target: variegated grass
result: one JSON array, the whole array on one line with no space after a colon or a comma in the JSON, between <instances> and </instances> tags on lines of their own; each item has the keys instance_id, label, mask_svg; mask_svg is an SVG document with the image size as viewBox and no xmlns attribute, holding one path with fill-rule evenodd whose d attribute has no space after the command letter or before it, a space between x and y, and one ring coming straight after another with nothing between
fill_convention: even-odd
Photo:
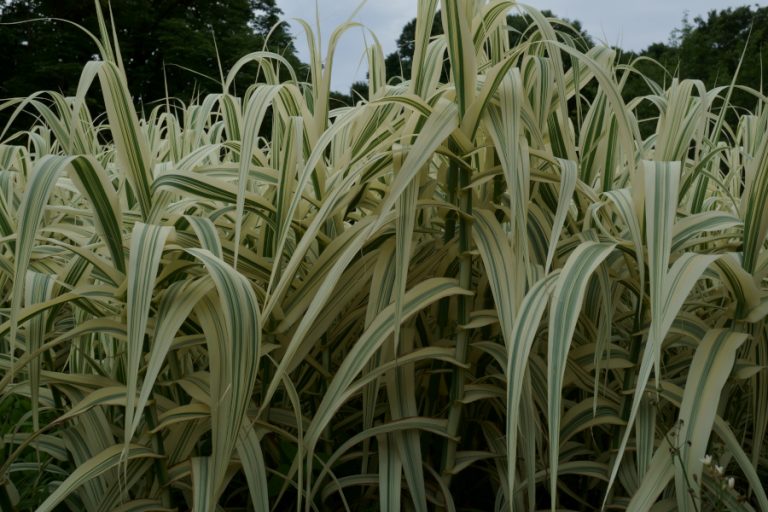
<instances>
[{"instance_id":1,"label":"variegated grass","mask_svg":"<svg viewBox=\"0 0 768 512\"><path fill-rule=\"evenodd\" d=\"M702 460L716 446L743 499L726 492L714 507L767 511L768 345L766 335L768 252L768 153L766 97L754 90L755 108L730 126L724 114L732 88L707 89L698 81L674 79L666 89L650 83L647 96L624 101L621 90L633 67L604 46L582 52L535 9L510 1L420 1L412 76L390 86L378 43L368 47L369 97L352 107L328 109L332 59L340 36L355 24L338 27L324 57L308 23L311 80L278 82L276 67L288 65L279 55L257 51L234 65L218 93L177 109L161 104L141 119L134 108L113 31L102 20L99 61L87 64L73 99L48 91L4 103L3 109L36 112L38 123L0 143L0 285L3 292L0 397L21 412L11 425L3 423L0 503L45 511L63 508L87 510L358 510L557 509L700 510L713 491ZM529 15L532 25L519 45L510 48L505 16L514 10ZM240 68L255 61L263 77L238 98L229 89ZM653 135L641 136L638 105L652 104L658 115ZM93 116L84 100L99 80L107 117ZM26 498L29 471L39 472L46 499ZM438 6L445 35L429 39ZM440 81L445 58L451 78Z\"/></svg>"}]
</instances>

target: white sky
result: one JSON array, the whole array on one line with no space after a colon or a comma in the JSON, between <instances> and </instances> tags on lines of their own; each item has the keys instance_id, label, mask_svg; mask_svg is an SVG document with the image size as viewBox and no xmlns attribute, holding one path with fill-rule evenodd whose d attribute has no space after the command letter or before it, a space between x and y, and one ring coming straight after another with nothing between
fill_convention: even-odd
<instances>
[{"instance_id":1,"label":"white sky","mask_svg":"<svg viewBox=\"0 0 768 512\"><path fill-rule=\"evenodd\" d=\"M655 42L667 42L672 30L681 26L684 13L688 11L690 20L697 16L705 17L707 11L743 5L768 5L768 0L752 1L736 0L528 0L527 3L539 9L549 9L558 16L580 21L588 33L597 41L602 41L631 50L640 50ZM415 16L417 0L368 0L354 18L374 32L382 46L385 55L394 51L396 40L405 24ZM328 37L336 26L345 22L360 4L360 0L277 0L277 4L282 10L286 18L303 18L314 27L316 16L316 4L319 10L324 53ZM332 89L347 93L352 82L365 79L367 68L364 58L364 44L363 31L358 28L349 30L342 38L335 54L332 81ZM303 30L295 21L290 21L300 59L307 61L307 45Z\"/></svg>"}]
</instances>

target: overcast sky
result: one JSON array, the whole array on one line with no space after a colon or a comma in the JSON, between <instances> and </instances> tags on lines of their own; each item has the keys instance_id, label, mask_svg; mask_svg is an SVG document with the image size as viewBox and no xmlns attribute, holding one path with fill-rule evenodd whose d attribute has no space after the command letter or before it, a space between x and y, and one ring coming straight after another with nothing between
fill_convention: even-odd
<instances>
[{"instance_id":1,"label":"overcast sky","mask_svg":"<svg viewBox=\"0 0 768 512\"><path fill-rule=\"evenodd\" d=\"M640 50L655 42L667 42L672 30L681 26L684 13L688 12L690 19L705 14L710 10L743 5L768 5L768 1L717 0L528 0L528 4L540 9L549 9L560 17L579 20L596 41L602 41L631 50ZM395 49L395 42L405 24L416 15L417 0L368 0L353 19L363 24L376 34L386 55ZM287 18L303 18L314 26L316 17L316 5L319 6L320 21L324 53L328 37L336 26L345 22L360 4L360 0L276 0ZM351 29L342 38L334 58L332 89L348 93L349 85L356 80L364 80L367 70L363 55L364 44L363 31L359 29ZM303 30L295 21L290 22L301 60L307 61L307 45Z\"/></svg>"}]
</instances>

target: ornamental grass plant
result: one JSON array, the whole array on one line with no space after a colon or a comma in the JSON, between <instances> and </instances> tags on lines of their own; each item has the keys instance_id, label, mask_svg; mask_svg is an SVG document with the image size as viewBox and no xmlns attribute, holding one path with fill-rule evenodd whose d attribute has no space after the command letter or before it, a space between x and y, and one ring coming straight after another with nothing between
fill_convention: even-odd
<instances>
[{"instance_id":1,"label":"ornamental grass plant","mask_svg":"<svg viewBox=\"0 0 768 512\"><path fill-rule=\"evenodd\" d=\"M751 112L730 108L737 82L709 90L698 80L646 81L647 95L626 100L622 88L638 71L607 46L583 50L559 22L515 1L419 0L412 76L385 77L383 52L375 39L367 49L369 95L352 106L329 109L330 80L337 40L357 23L337 27L324 54L311 26L303 22L310 56L308 80L277 80L288 63L279 55L260 50L245 56L222 78L221 92L187 103L171 98L144 114L137 112L110 16L100 15L99 60L86 63L74 97L43 90L1 105L12 118L35 117L30 129L0 134L0 509L49 511L488 510L768 511L768 331L768 208L768 99L759 91L741 88L754 99ZM506 15L524 13L531 23L516 46L510 47ZM231 84L245 66L258 66L260 79L237 96ZM105 104L105 114L88 110L92 96ZM434 22L443 24L443 34L430 39Z\"/></svg>"}]
</instances>

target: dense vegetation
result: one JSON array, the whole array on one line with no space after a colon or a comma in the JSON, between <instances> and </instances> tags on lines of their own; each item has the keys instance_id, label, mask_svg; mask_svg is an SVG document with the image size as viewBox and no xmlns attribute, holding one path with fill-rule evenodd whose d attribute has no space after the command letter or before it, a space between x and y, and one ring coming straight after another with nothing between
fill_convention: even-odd
<instances>
[{"instance_id":1,"label":"dense vegetation","mask_svg":"<svg viewBox=\"0 0 768 512\"><path fill-rule=\"evenodd\" d=\"M668 42L656 42L639 52L629 51L615 48L619 53L619 59L626 64L634 60L642 75L630 75L622 91L626 100L646 93L648 85L643 78L648 77L658 84L666 85L673 77L699 79L709 88L729 84L735 76L739 85L762 91L765 70L768 66L768 7L743 6L709 12L705 17L697 16L691 21L687 14L683 17L682 26L674 30ZM396 51L386 55L385 64L388 77L410 76L414 47L416 19L404 26L396 42ZM583 49L591 48L596 44L593 38L585 32L579 20L562 20L566 24L558 24L558 30L574 39L574 44ZM516 46L530 25L527 16L515 13L507 16L511 46ZM735 90L735 100L749 103L750 94ZM356 98L355 90L365 90L365 81L353 84L351 95ZM437 22L432 29L432 36L442 34L442 26ZM556 14L544 9L541 14L556 20Z\"/></svg>"},{"instance_id":2,"label":"dense vegetation","mask_svg":"<svg viewBox=\"0 0 768 512\"><path fill-rule=\"evenodd\" d=\"M743 6L716 11L711 11L705 16L695 17L692 21L684 17L682 26L674 32L668 44L658 43L654 44L640 54L656 60L666 66L676 77L701 79L708 87L729 85L738 69L738 84L758 89L764 84L767 60L766 50L768 46L768 7L757 7ZM661 69L656 65L655 78ZM650 66L647 73L653 73Z\"/></svg>"},{"instance_id":3,"label":"dense vegetation","mask_svg":"<svg viewBox=\"0 0 768 512\"><path fill-rule=\"evenodd\" d=\"M231 65L220 90L189 104L163 102L144 115L136 114L130 70L113 31L98 9L98 59L87 62L72 96L45 90L0 105L7 115L33 114L33 128L0 135L0 505L1 510L416 510L768 510L768 332L768 210L768 98L755 88L741 88L749 108L732 109L732 86L710 88L699 80L657 81L646 74L644 94L627 98L626 81L643 73L608 47L584 47L559 23L512 1L419 1L410 72L402 81L388 75L381 47L370 46L368 96L351 107L328 108L335 41L350 25L338 27L324 56L307 25L311 54L307 81L277 53L253 52ZM525 14L528 26L511 42L507 22L507 14ZM246 90L232 88L245 67L260 69ZM88 99L97 95L106 113L91 111Z\"/></svg>"},{"instance_id":4,"label":"dense vegetation","mask_svg":"<svg viewBox=\"0 0 768 512\"><path fill-rule=\"evenodd\" d=\"M282 55L298 71L301 67L286 24L277 24L282 13L273 0L109 0L102 0L102 6L111 8L111 14L117 22L117 30L123 62L131 89L138 104L149 103L166 98L167 93L187 103L191 97L221 91L221 65L226 71L243 55L263 49ZM75 94L83 63L99 56L93 41L72 23L97 34L98 22L92 2L80 0L8 0L4 6L0 3L0 23L8 23L0 31L0 98L25 96L36 90L54 90L69 96ZM256 79L256 66L243 70L237 85L244 84L243 90ZM290 78L286 69L280 78Z\"/></svg>"}]
</instances>

